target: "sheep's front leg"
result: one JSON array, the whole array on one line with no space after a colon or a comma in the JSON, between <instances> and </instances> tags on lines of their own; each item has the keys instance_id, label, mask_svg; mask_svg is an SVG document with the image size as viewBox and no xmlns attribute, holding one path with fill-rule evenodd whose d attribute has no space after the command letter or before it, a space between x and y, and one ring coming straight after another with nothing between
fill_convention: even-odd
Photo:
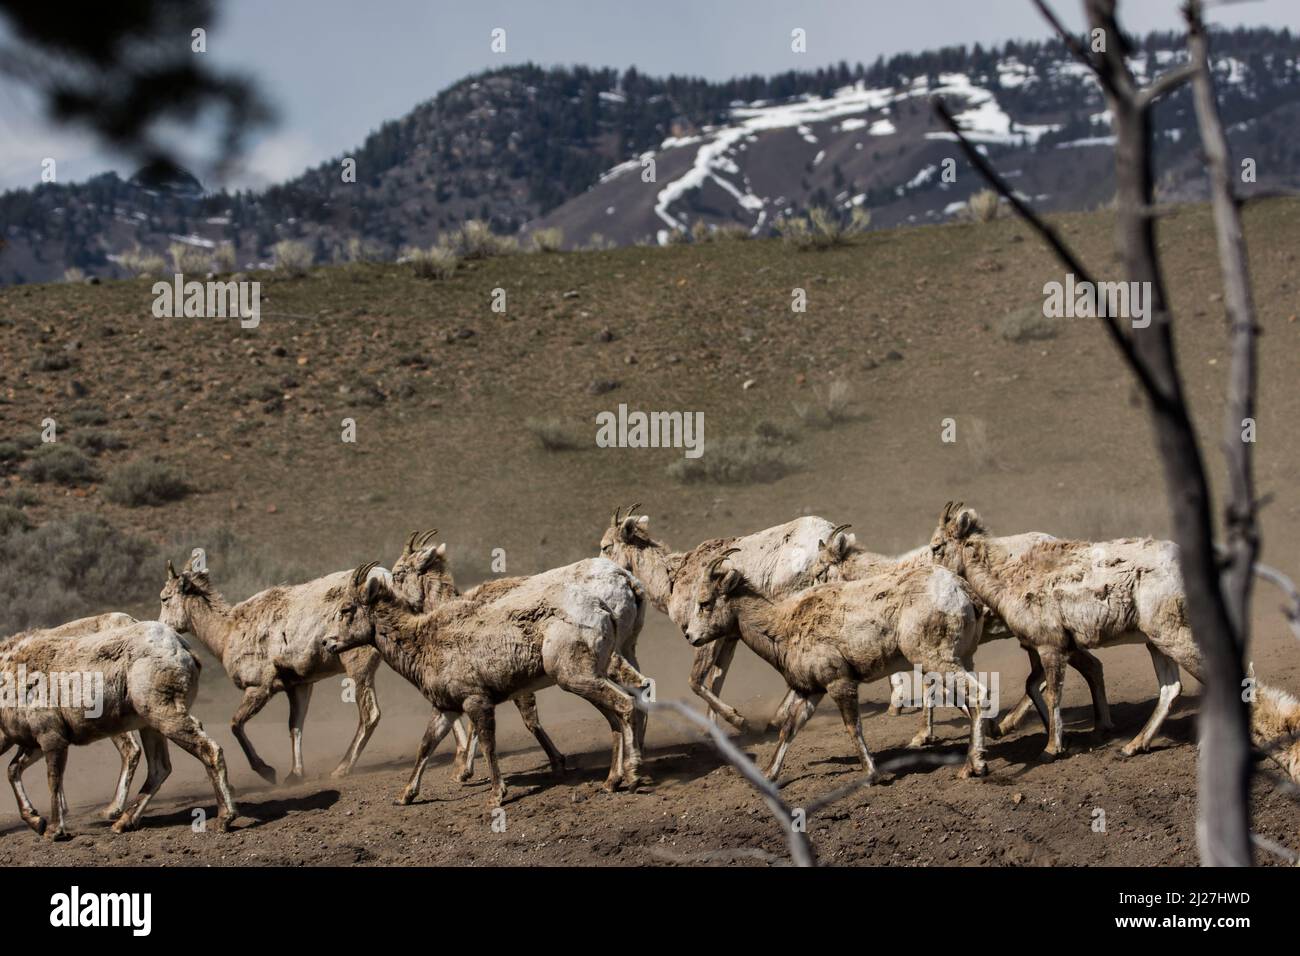
<instances>
[{"instance_id":1,"label":"sheep's front leg","mask_svg":"<svg viewBox=\"0 0 1300 956\"><path fill-rule=\"evenodd\" d=\"M455 720L451 729L455 740L456 748L452 771L453 779L459 782L466 782L472 778L478 743L477 734L473 732L472 727L467 731L460 720Z\"/></svg>"},{"instance_id":2,"label":"sheep's front leg","mask_svg":"<svg viewBox=\"0 0 1300 956\"><path fill-rule=\"evenodd\" d=\"M309 683L292 686L287 691L290 706L289 723L291 742L292 768L286 779L286 783L301 781L304 776L304 767L302 751L302 736L314 684Z\"/></svg>"},{"instance_id":3,"label":"sheep's front leg","mask_svg":"<svg viewBox=\"0 0 1300 956\"><path fill-rule=\"evenodd\" d=\"M455 719L441 711L435 710L431 718L419 748L411 779L396 801L400 805L410 805L419 793L424 770L429 758L440 742L455 724Z\"/></svg>"},{"instance_id":4,"label":"sheep's front leg","mask_svg":"<svg viewBox=\"0 0 1300 956\"><path fill-rule=\"evenodd\" d=\"M39 835L45 833L47 821L39 815L29 798L22 782L22 774L33 764L41 759L44 755L40 749L34 748L29 749L20 747L10 763L7 771L9 780L18 805L21 818Z\"/></svg>"},{"instance_id":5,"label":"sheep's front leg","mask_svg":"<svg viewBox=\"0 0 1300 956\"><path fill-rule=\"evenodd\" d=\"M338 778L351 772L380 720L381 713L374 685L375 674L381 658L373 648L355 648L339 656L349 677L353 681L359 722L357 730L347 751L330 776Z\"/></svg>"},{"instance_id":6,"label":"sheep's front leg","mask_svg":"<svg viewBox=\"0 0 1300 956\"><path fill-rule=\"evenodd\" d=\"M244 698L231 720L231 730L246 756L253 770L268 783L274 785L277 779L276 771L261 759L253 747L244 730L244 724L259 712L269 700L273 693L269 688L261 685L246 687Z\"/></svg>"},{"instance_id":7,"label":"sheep's front leg","mask_svg":"<svg viewBox=\"0 0 1300 956\"><path fill-rule=\"evenodd\" d=\"M734 641L730 639L709 643L696 652L689 680L690 689L706 702L712 714L719 715L740 732L747 732L748 725L744 717L734 708L722 701L712 690L714 682L721 686L718 678L713 673L719 659L727 645L731 645L730 650L734 653Z\"/></svg>"},{"instance_id":8,"label":"sheep's front leg","mask_svg":"<svg viewBox=\"0 0 1300 956\"><path fill-rule=\"evenodd\" d=\"M794 696L786 721L781 730L776 749L770 762L764 773L768 780L776 780L780 774L789 745L802 727L810 719L823 695L819 693L806 696L792 689Z\"/></svg>"},{"instance_id":9,"label":"sheep's front leg","mask_svg":"<svg viewBox=\"0 0 1300 956\"><path fill-rule=\"evenodd\" d=\"M67 745L61 742L47 748L43 747L47 766L47 776L51 797L50 826L44 834L45 838L54 841L68 840L71 836L66 830L66 799L63 793L63 778L67 760Z\"/></svg>"},{"instance_id":10,"label":"sheep's front leg","mask_svg":"<svg viewBox=\"0 0 1300 956\"><path fill-rule=\"evenodd\" d=\"M846 730L855 746L869 783L874 783L880 780L881 776L865 743L861 727L857 682L847 679L834 682L827 690L839 709Z\"/></svg>"}]
</instances>

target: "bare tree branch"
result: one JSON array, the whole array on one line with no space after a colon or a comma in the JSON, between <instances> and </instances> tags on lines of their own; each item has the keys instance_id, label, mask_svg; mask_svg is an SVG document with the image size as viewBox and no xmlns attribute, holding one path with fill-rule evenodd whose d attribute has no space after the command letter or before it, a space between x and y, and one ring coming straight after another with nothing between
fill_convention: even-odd
<instances>
[{"instance_id":1,"label":"bare tree branch","mask_svg":"<svg viewBox=\"0 0 1300 956\"><path fill-rule=\"evenodd\" d=\"M1175 90L1179 87L1193 80L1197 71L1196 65L1192 63L1186 63L1173 68L1157 77L1138 93L1138 105L1143 109L1148 109L1160 98Z\"/></svg>"},{"instance_id":2,"label":"bare tree branch","mask_svg":"<svg viewBox=\"0 0 1300 956\"><path fill-rule=\"evenodd\" d=\"M1044 0L1031 0L1042 16L1046 20L1074 57L1083 64L1089 67L1103 88L1107 88L1109 80L1100 70L1087 48L1072 34L1068 31L1052 9Z\"/></svg>"},{"instance_id":3,"label":"bare tree branch","mask_svg":"<svg viewBox=\"0 0 1300 956\"><path fill-rule=\"evenodd\" d=\"M1053 250L1064 265L1082 281L1095 284L1094 278L1075 253L1050 224L1037 215L1002 178L984 156L965 136L941 97L935 96L931 101L934 110L953 135L969 161L1003 198L1007 199L1017 213L1031 225L1040 236ZM1120 327L1115 317L1106 315L1102 320L1109 336L1147 392L1152 395L1162 395L1162 391L1138 356L1131 343Z\"/></svg>"},{"instance_id":4,"label":"bare tree branch","mask_svg":"<svg viewBox=\"0 0 1300 956\"><path fill-rule=\"evenodd\" d=\"M732 742L725 731L682 701L655 702L646 699L640 694L632 694L635 705L648 714L665 710L703 731L714 747L759 793L782 829L793 863L798 866L810 867L815 865L815 853L806 833L799 831L793 824L794 811L783 799L775 782L768 780L759 770Z\"/></svg>"},{"instance_id":5,"label":"bare tree branch","mask_svg":"<svg viewBox=\"0 0 1300 956\"><path fill-rule=\"evenodd\" d=\"M1292 580L1278 569L1256 562L1254 568L1256 574L1281 589L1287 597L1291 604L1280 607L1281 612L1286 618L1293 635L1300 639L1300 591Z\"/></svg>"}]
</instances>

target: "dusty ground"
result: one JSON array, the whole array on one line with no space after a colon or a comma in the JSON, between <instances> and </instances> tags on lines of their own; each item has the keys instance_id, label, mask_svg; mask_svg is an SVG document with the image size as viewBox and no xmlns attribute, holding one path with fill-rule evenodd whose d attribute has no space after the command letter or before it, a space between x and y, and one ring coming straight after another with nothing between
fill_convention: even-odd
<instances>
[{"instance_id":1,"label":"dusty ground","mask_svg":"<svg viewBox=\"0 0 1300 956\"><path fill-rule=\"evenodd\" d=\"M1001 533L1033 529L1089 538L1167 532L1161 477L1129 378L1093 321L1063 319L1055 338L1014 344L999 334L1006 315L1041 301L1041 284L1061 274L1019 224L1006 222L874 234L850 249L796 255L771 242L489 260L445 283L419 282L395 266L319 271L306 280L267 282L269 316L250 332L217 320L154 320L147 282L0 290L3 438L38 432L40 419L97 407L128 446L97 459L103 473L137 456L158 456L186 472L197 493L159 509L109 504L96 480L69 488L29 482L15 465L2 476L6 499L27 488L32 523L90 511L156 544L159 556L124 609L154 616L163 553L178 557L229 528L245 553L264 557L255 586L395 556L407 530L438 524L464 584L487 576L492 548L506 548L509 573L526 573L591 555L612 506L640 500L669 544L755 530L806 512L853 523L860 539L885 552L925 541L945 499L965 498ZM503 834L491 830L482 771L469 787L451 783L444 755L427 774L422 804L393 807L428 712L413 691L387 670L380 684L385 716L356 776L339 783L326 776L354 730L354 714L332 681L318 688L306 729L312 779L295 788L267 789L251 773L226 728L236 695L210 660L197 712L225 748L246 815L232 835L190 832L191 809L213 805L196 764L182 753L144 832L116 838L93 815L110 791L117 755L106 742L73 754L68 778L77 839L52 847L23 829L9 800L0 800L0 863L653 863L753 847L779 854L780 837L759 803L728 767L666 719L651 728L648 792L610 797L598 790L608 758L601 720L554 689L541 695L542 718L579 768L555 782L510 707L500 711L511 792ZM1043 738L1035 722L991 748L988 780L959 782L950 766L901 773L891 784L859 792L815 816L810 828L824 860L845 863L1194 864L1194 680L1154 753L1125 762L1114 750L1149 714L1156 682L1143 649L1101 651L1120 736L1094 740L1085 687L1072 672L1067 687L1073 753L1052 765L1034 760ZM795 423L794 403L815 403L837 377L852 383L856 417L832 429L805 428L792 450L803 467L777 482L739 486L676 484L664 470L681 452L625 449L540 450L523 420L546 414L589 436L595 412L616 407L704 410L707 440L748 433L758 421ZM1300 575L1297 418L1296 225L1300 201L1251 204L1247 219L1265 339L1257 466L1260 490L1276 497L1263 515L1266 559ZM1185 372L1215 476L1224 376L1222 313L1208 212L1188 207L1161 221ZM795 805L834 789L856 772L839 719L827 711L805 729L786 764L787 795ZM1261 589L1256 608L1254 666L1264 680L1300 691L1300 652L1276 613L1277 595ZM657 612L641 638L642 662L665 696L685 697L688 647ZM864 689L867 742L883 758L900 755L919 718L883 716L884 685ZM780 695L774 674L743 649L725 695L762 718ZM1300 804L1258 781L1256 830L1294 849L1300 845ZM286 703L279 699L250 725L255 743L282 771L287 763ZM1065 232L1097 264L1111 263L1109 218L1062 216ZM1025 663L1014 647L982 648L978 668L999 673L1003 706L1015 702ZM37 372L34 355L67 353L71 368ZM252 572L211 559L216 585ZM491 288L509 290L507 318L487 311ZM964 730L949 713L941 731L956 753ZM789 312L791 288L808 289L809 313ZM342 417L357 419L359 444L338 441ZM938 440L947 416L959 423L955 446ZM44 807L43 775L32 769L28 788ZM1093 833L1094 809L1106 811L1106 833ZM612 392L591 394L595 380L617 383Z\"/></svg>"}]
</instances>

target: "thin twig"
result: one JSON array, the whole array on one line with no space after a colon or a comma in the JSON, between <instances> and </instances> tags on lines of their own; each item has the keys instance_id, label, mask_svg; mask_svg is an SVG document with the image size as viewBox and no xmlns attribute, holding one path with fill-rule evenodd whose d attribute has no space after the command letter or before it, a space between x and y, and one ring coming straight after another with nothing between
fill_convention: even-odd
<instances>
[{"instance_id":1,"label":"thin twig","mask_svg":"<svg viewBox=\"0 0 1300 956\"><path fill-rule=\"evenodd\" d=\"M1047 243L1066 267L1082 281L1095 285L1090 273L1074 252L1055 230L1021 199L993 168L991 164L964 135L942 98L935 96L931 101L935 112L956 138L967 158L980 174ZM1102 316L1103 324L1112 340L1133 372L1139 379L1153 402L1158 403L1169 400L1137 354L1131 342L1124 334L1113 316Z\"/></svg>"},{"instance_id":2,"label":"thin twig","mask_svg":"<svg viewBox=\"0 0 1300 956\"><path fill-rule=\"evenodd\" d=\"M699 714L685 702L672 700L660 702L646 700L641 694L632 694L636 706L647 713L666 710L705 732L714 747L760 794L783 830L792 860L796 866L810 867L815 865L815 856L812 845L807 836L793 825L793 810L781 796L776 784L766 778L729 738L723 729Z\"/></svg>"}]
</instances>

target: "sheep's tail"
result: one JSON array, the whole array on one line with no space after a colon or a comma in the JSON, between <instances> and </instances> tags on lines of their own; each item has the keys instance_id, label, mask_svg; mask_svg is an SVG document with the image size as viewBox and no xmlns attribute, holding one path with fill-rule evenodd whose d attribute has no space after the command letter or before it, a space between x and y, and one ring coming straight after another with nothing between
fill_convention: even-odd
<instances>
[{"instance_id":1,"label":"sheep's tail","mask_svg":"<svg viewBox=\"0 0 1300 956\"><path fill-rule=\"evenodd\" d=\"M1255 700L1251 708L1251 733L1256 746L1263 750L1282 767L1293 782L1300 783L1300 700L1283 690L1258 683L1255 689Z\"/></svg>"}]
</instances>

